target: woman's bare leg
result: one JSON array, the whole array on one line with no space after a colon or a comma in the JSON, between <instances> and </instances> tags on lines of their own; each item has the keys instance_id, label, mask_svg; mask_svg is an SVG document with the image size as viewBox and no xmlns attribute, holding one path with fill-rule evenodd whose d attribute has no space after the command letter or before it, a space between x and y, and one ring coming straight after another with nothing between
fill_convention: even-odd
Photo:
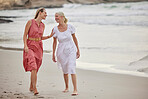
<instances>
[{"instance_id":1,"label":"woman's bare leg","mask_svg":"<svg viewBox=\"0 0 148 99\"><path fill-rule=\"evenodd\" d=\"M77 83L76 78L76 74L71 74L73 86L74 87L74 91L73 91L72 95L77 95Z\"/></svg>"},{"instance_id":2,"label":"woman's bare leg","mask_svg":"<svg viewBox=\"0 0 148 99\"><path fill-rule=\"evenodd\" d=\"M69 88L68 82L69 82L68 74L64 74L65 87L65 90L62 92L68 92Z\"/></svg>"},{"instance_id":3,"label":"woman's bare leg","mask_svg":"<svg viewBox=\"0 0 148 99\"><path fill-rule=\"evenodd\" d=\"M33 90L35 95L38 94L37 87L36 89L37 77L37 70L32 70L31 73L31 82L33 86Z\"/></svg>"},{"instance_id":4,"label":"woman's bare leg","mask_svg":"<svg viewBox=\"0 0 148 99\"><path fill-rule=\"evenodd\" d=\"M32 93L33 89L33 86L32 82L30 82L30 87L29 89Z\"/></svg>"}]
</instances>

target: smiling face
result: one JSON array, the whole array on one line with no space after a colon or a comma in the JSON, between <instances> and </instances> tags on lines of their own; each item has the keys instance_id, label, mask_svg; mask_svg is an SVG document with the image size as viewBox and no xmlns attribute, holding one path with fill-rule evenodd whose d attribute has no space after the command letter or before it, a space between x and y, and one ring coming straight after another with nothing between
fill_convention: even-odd
<instances>
[{"instance_id":1,"label":"smiling face","mask_svg":"<svg viewBox=\"0 0 148 99\"><path fill-rule=\"evenodd\" d=\"M44 8L43 12L40 12L40 14L41 18L45 20L47 15L47 13L45 9Z\"/></svg>"},{"instance_id":2,"label":"smiling face","mask_svg":"<svg viewBox=\"0 0 148 99\"><path fill-rule=\"evenodd\" d=\"M56 13L55 15L55 19L57 23L59 23L63 20L63 16L61 16Z\"/></svg>"}]
</instances>

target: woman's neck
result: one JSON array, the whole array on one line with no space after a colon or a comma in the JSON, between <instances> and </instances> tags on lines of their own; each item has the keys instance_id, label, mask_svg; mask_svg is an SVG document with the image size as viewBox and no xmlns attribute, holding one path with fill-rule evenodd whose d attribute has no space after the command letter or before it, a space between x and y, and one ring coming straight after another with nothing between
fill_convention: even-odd
<instances>
[{"instance_id":1,"label":"woman's neck","mask_svg":"<svg viewBox=\"0 0 148 99\"><path fill-rule=\"evenodd\" d=\"M66 26L66 23L62 22L61 23L60 21L59 26L62 27Z\"/></svg>"},{"instance_id":2,"label":"woman's neck","mask_svg":"<svg viewBox=\"0 0 148 99\"><path fill-rule=\"evenodd\" d=\"M38 24L40 24L42 19L39 17L38 17L35 19Z\"/></svg>"}]
</instances>

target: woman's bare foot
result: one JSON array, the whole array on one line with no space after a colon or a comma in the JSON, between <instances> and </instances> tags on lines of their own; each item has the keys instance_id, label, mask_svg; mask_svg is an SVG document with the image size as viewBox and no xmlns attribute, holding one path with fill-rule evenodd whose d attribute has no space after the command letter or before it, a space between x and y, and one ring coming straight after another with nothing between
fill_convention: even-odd
<instances>
[{"instance_id":1,"label":"woman's bare foot","mask_svg":"<svg viewBox=\"0 0 148 99\"><path fill-rule=\"evenodd\" d=\"M69 92L69 91L70 90L66 89L62 92L66 93Z\"/></svg>"},{"instance_id":2,"label":"woman's bare foot","mask_svg":"<svg viewBox=\"0 0 148 99\"><path fill-rule=\"evenodd\" d=\"M76 91L72 91L74 92L70 95L74 96L78 95L78 92Z\"/></svg>"},{"instance_id":3,"label":"woman's bare foot","mask_svg":"<svg viewBox=\"0 0 148 99\"><path fill-rule=\"evenodd\" d=\"M33 88L29 88L29 91L32 92L33 92Z\"/></svg>"},{"instance_id":4,"label":"woman's bare foot","mask_svg":"<svg viewBox=\"0 0 148 99\"><path fill-rule=\"evenodd\" d=\"M29 91L32 92L33 92L33 86L31 82L30 85Z\"/></svg>"},{"instance_id":5,"label":"woman's bare foot","mask_svg":"<svg viewBox=\"0 0 148 99\"><path fill-rule=\"evenodd\" d=\"M39 94L39 93L35 87L34 94L35 95Z\"/></svg>"}]
</instances>

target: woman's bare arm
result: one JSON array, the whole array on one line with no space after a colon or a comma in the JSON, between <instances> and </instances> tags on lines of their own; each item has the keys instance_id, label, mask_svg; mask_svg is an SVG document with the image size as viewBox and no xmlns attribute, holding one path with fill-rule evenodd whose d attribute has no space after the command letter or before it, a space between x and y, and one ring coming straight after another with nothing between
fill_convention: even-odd
<instances>
[{"instance_id":1,"label":"woman's bare arm","mask_svg":"<svg viewBox=\"0 0 148 99\"><path fill-rule=\"evenodd\" d=\"M31 20L29 20L26 25L25 28L24 35L23 36L24 48L26 52L28 51L27 40L28 31L29 31L31 24L32 23Z\"/></svg>"},{"instance_id":2,"label":"woman's bare arm","mask_svg":"<svg viewBox=\"0 0 148 99\"><path fill-rule=\"evenodd\" d=\"M80 53L78 43L77 39L75 35L76 34L72 34L73 40L77 48L77 58L79 58L80 57Z\"/></svg>"},{"instance_id":3,"label":"woman's bare arm","mask_svg":"<svg viewBox=\"0 0 148 99\"><path fill-rule=\"evenodd\" d=\"M41 39L44 40L48 39L52 37L54 35L53 30L52 30L51 34L48 36L43 36L43 34ZM45 27L44 26L44 28L45 28Z\"/></svg>"},{"instance_id":4,"label":"woman's bare arm","mask_svg":"<svg viewBox=\"0 0 148 99\"><path fill-rule=\"evenodd\" d=\"M55 63L56 61L55 56L55 52L57 44L57 38L53 37L53 55L52 59Z\"/></svg>"}]
</instances>

